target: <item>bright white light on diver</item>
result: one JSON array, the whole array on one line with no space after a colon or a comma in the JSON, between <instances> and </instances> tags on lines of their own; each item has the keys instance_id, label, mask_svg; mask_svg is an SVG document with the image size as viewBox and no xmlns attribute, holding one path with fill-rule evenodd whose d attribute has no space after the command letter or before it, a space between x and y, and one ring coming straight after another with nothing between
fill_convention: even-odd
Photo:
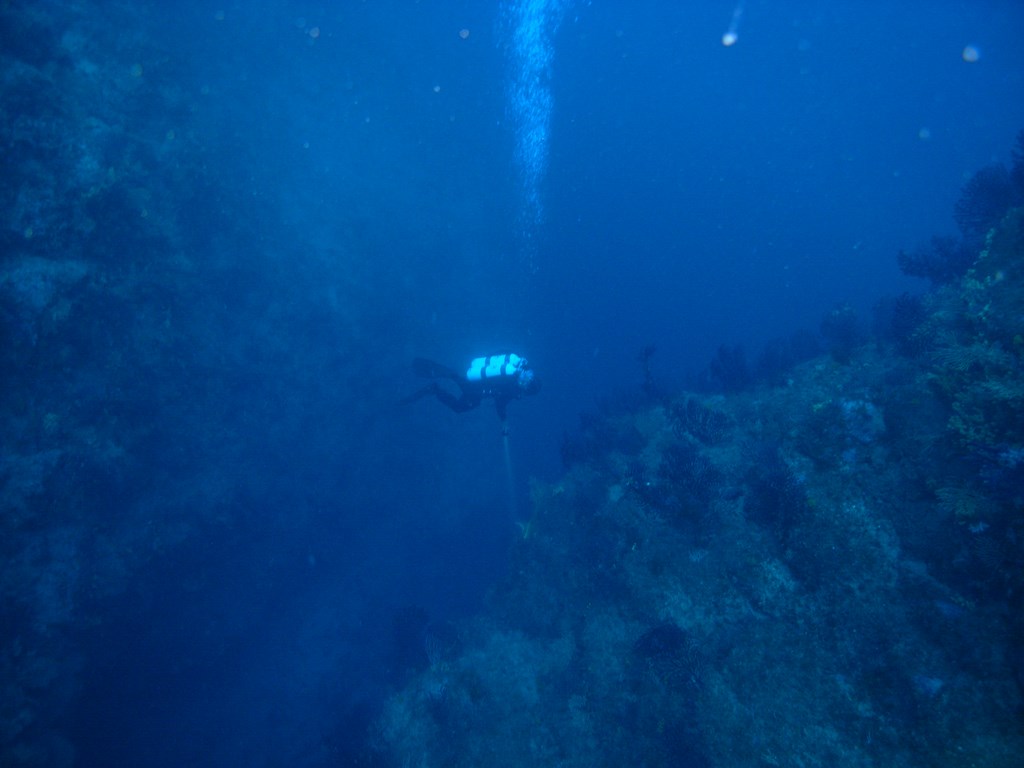
<instances>
[{"instance_id":1,"label":"bright white light on diver","mask_svg":"<svg viewBox=\"0 0 1024 768\"><path fill-rule=\"evenodd\" d=\"M730 47L734 45L738 40L738 27L743 11L743 2L741 0L734 9L727 31L722 36L721 41L723 46Z\"/></svg>"}]
</instances>

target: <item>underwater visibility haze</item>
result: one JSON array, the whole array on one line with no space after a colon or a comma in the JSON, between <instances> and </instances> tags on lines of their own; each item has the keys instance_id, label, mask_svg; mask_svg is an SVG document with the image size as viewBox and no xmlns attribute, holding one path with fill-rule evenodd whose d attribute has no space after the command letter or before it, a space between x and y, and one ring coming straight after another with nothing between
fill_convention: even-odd
<instances>
[{"instance_id":1,"label":"underwater visibility haze","mask_svg":"<svg viewBox=\"0 0 1024 768\"><path fill-rule=\"evenodd\" d=\"M1016 0L873 2L798 0L548 0L159 2L11 0L0 5L0 766L985 766L1016 767L1024 750L1024 261L1024 9Z\"/></svg>"}]
</instances>

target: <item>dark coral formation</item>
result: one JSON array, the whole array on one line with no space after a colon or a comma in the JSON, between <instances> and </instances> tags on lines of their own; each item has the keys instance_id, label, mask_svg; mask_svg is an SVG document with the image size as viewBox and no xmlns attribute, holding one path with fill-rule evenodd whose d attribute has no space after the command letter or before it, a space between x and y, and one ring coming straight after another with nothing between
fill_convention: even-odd
<instances>
[{"instance_id":1,"label":"dark coral formation","mask_svg":"<svg viewBox=\"0 0 1024 768\"><path fill-rule=\"evenodd\" d=\"M1013 161L1010 169L1001 163L994 163L979 170L963 185L960 196L954 207L953 217L961 236L933 236L929 244L909 252L901 251L898 255L898 263L905 274L928 279L936 286L961 278L971 266L989 231L996 226L1008 210L1024 202L1024 130L1018 134L1012 157Z\"/></svg>"},{"instance_id":2,"label":"dark coral formation","mask_svg":"<svg viewBox=\"0 0 1024 768\"><path fill-rule=\"evenodd\" d=\"M295 341L338 319L326 287L330 281L289 263L286 249L262 240L262 204L235 179L213 178L231 165L230 156L209 161L218 134L204 123L202 88L190 85L188 65L154 42L152 6L129 3L64 3L6 2L0 5L0 268L0 547L0 764L70 766L94 722L113 727L90 696L100 690L141 684L105 676L88 649L102 648L114 605L177 623L145 594L148 575L187 542L209 556L189 566L185 599L216 590L218 563L232 551L232 538L268 504L293 509L298 517L317 505L274 498L274 476L308 477L316 463L277 445L310 444L309 414L287 409L298 387L321 380L326 403L349 385L329 369L337 365L337 346L321 355L303 384L294 366ZM173 663L178 671L213 662L192 649ZM347 344L345 376L358 380L358 344ZM256 420L267 425L258 446L248 436ZM353 289L347 311L358 312ZM337 444L323 453L344 456ZM151 672L133 668L140 680Z\"/></svg>"},{"instance_id":3,"label":"dark coral formation","mask_svg":"<svg viewBox=\"0 0 1024 768\"><path fill-rule=\"evenodd\" d=\"M1018 319L1024 315L1024 209L1007 215L965 276L920 299L900 298L892 310L893 334L870 344L837 334L843 365L819 357L793 368L785 383L712 398L684 393L589 419L587 444L558 483L535 486L529 533L517 546L509 580L494 594L487 614L462 626L462 651L420 675L392 698L377 728L378 748L397 765L767 765L926 766L957 762L1014 767L1024 747L1021 733L1024 566L1024 348ZM719 359L734 369L737 356L727 349Z\"/></svg>"},{"instance_id":4,"label":"dark coral formation","mask_svg":"<svg viewBox=\"0 0 1024 768\"><path fill-rule=\"evenodd\" d=\"M863 337L856 312L849 304L843 303L826 314L821 323L821 333L826 342L827 350L837 362L844 363L849 362L857 346L863 341Z\"/></svg>"},{"instance_id":5,"label":"dark coral formation","mask_svg":"<svg viewBox=\"0 0 1024 768\"><path fill-rule=\"evenodd\" d=\"M170 322L179 309L164 300L158 278L177 224L171 197L182 194L182 180L167 172L189 151L186 137L173 134L186 108L180 95L164 93L167 109L156 124L132 106L155 91L154 80L142 78L142 61L158 79L162 54L117 30L140 28L131 10L112 4L105 24L97 24L79 4L69 5L56 24L46 3L5 3L0 11L0 147L0 378L2 385L0 478L2 561L0 569L0 758L7 765L66 765L75 759L62 722L79 690L82 659L69 634L82 618L82 604L111 598L127 588L127 573L177 539L180 529L172 520L187 501L169 492L160 506L129 513L132 502L161 479L138 472L139 462L165 438L154 426L154 412L172 405L178 394L160 387L157 361L171 364L177 352L150 332L160 317ZM150 517L155 536L148 544L139 540L146 523L124 519L131 514ZM154 297L132 306L143 290Z\"/></svg>"},{"instance_id":6,"label":"dark coral formation","mask_svg":"<svg viewBox=\"0 0 1024 768\"><path fill-rule=\"evenodd\" d=\"M1019 202L1019 194L1013 182L1010 172L1002 163L989 165L977 171L965 184L954 211L954 218L964 239L971 243L979 242L999 220L1008 209Z\"/></svg>"},{"instance_id":7,"label":"dark coral formation","mask_svg":"<svg viewBox=\"0 0 1024 768\"><path fill-rule=\"evenodd\" d=\"M709 367L710 376L717 386L727 392L738 392L751 385L754 380L748 364L745 351L741 343L730 346L724 344L719 347L715 356L711 361Z\"/></svg>"},{"instance_id":8,"label":"dark coral formation","mask_svg":"<svg viewBox=\"0 0 1024 768\"><path fill-rule=\"evenodd\" d=\"M929 279L933 285L941 285L961 277L973 262L976 251L970 244L961 239L949 236L934 236L927 246L921 246L911 252L899 251L897 258L900 267L904 273L910 276Z\"/></svg>"},{"instance_id":9,"label":"dark coral formation","mask_svg":"<svg viewBox=\"0 0 1024 768\"><path fill-rule=\"evenodd\" d=\"M1017 134L1015 145L1012 151L1012 165L1010 171L1011 180L1015 188L1016 194L1022 199L1024 199L1024 129Z\"/></svg>"}]
</instances>

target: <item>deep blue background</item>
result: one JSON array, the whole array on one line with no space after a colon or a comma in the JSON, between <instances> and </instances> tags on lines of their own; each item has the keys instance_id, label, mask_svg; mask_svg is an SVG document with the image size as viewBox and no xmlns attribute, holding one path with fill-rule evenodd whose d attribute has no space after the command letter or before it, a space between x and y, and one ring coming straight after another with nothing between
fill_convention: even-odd
<instances>
[{"instance_id":1,"label":"deep blue background","mask_svg":"<svg viewBox=\"0 0 1024 768\"><path fill-rule=\"evenodd\" d=\"M536 246L531 265L523 254L522 192L513 158L516 124L506 105L511 71L507 27L494 3L464 2L178 3L152 7L156 42L176 64L171 82L191 103L190 128L220 189L204 225L190 234L197 249L236 268L210 281L211 320L229 345L252 344L252 367L241 371L245 451L214 472L237 489L228 532L214 525L135 576L135 589L83 635L87 661L74 734L86 765L324 765L349 753L388 687L401 682L389 653L392 618L404 605L421 605L437 622L473 611L502 572L503 554L528 503L528 477L556 478L561 437L598 398L640 381L637 351L656 343L655 371L666 385L700 372L721 343L742 343L751 351L770 338L810 328L837 302L850 301L866 322L877 297L920 287L899 274L894 254L953 228L950 214L962 183L983 164L1004 159L1024 121L1024 8L1018 2L747 2L735 47L720 45L734 7L731 2L576 2L554 36L550 161L541 191L546 217L529 235ZM396 402L417 384L407 366L415 354L454 364L507 347L531 358L546 382L541 397L511 406L515 500L509 500L497 421L489 407L459 418L426 401L403 409ZM240 240L224 223L231 211L249 211L262 225ZM266 360L260 351L272 333L288 355ZM962 60L966 44L980 48L978 63Z\"/></svg>"}]
</instances>

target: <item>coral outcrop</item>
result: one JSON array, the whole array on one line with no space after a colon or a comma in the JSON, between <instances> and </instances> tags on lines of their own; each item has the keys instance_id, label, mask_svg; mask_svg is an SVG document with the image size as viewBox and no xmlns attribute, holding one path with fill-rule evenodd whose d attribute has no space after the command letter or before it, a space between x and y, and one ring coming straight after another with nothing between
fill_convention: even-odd
<instances>
[{"instance_id":1,"label":"coral outcrop","mask_svg":"<svg viewBox=\"0 0 1024 768\"><path fill-rule=\"evenodd\" d=\"M711 398L690 394L640 401L589 421L559 482L535 485L529 534L516 544L511 572L482 617L466 623L458 650L437 661L389 700L377 732L378 749L397 766L761 765L927 766L951 763L1013 767L1024 749L1020 728L1024 675L1019 649L1024 541L1024 412L1024 345L1019 334L1024 298L1022 210L1005 216L965 276L925 296L908 339L846 345L841 360L820 357L796 366L785 383Z\"/></svg>"}]
</instances>

